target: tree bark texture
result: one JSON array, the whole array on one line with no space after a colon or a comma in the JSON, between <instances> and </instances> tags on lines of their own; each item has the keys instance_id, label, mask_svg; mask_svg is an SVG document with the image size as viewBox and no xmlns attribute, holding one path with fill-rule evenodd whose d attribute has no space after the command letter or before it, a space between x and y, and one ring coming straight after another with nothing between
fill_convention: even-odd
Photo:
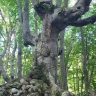
<instances>
[{"instance_id":1,"label":"tree bark texture","mask_svg":"<svg viewBox=\"0 0 96 96\"><path fill-rule=\"evenodd\" d=\"M50 20L51 20L50 15L51 14L46 14L44 19L43 20L43 27L42 31L43 29L41 36L41 41L37 47L37 52L39 53L37 57L37 61L38 63L36 64L42 64L46 65L46 70L47 70L51 73L54 78L55 78L56 74L55 70L56 66L57 59L58 53L57 45L58 41L57 43L58 39L58 31L57 33L53 32L56 30L52 29L52 28Z\"/></svg>"}]
</instances>

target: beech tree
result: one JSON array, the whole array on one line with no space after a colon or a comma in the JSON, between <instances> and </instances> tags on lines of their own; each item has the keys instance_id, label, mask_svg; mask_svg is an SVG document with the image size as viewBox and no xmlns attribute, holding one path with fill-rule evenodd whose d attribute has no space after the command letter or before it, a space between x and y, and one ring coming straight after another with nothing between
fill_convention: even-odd
<instances>
[{"instance_id":1,"label":"beech tree","mask_svg":"<svg viewBox=\"0 0 96 96\"><path fill-rule=\"evenodd\" d=\"M96 20L96 15L94 15L90 17L84 19L80 19L82 15L88 12L90 4L92 0L78 0L74 6L70 8L63 7L59 7L53 4L52 0L32 0L32 2L34 9L42 21L42 30L41 34L37 35L30 32L29 25L29 0L24 0L24 12L22 12L22 9L19 0L16 0L18 5L18 10L21 27L21 30L24 43L25 46L31 45L32 46L36 46L36 49L34 55L34 63L30 70L30 74L29 72L25 77L19 78L12 81L0 87L0 96L73 96L75 95L69 92L62 92L62 91L57 85L57 77L56 79L57 74L56 70L57 62L57 58L60 53L62 54L61 50L59 50L58 45L58 37L61 31L65 29L68 25L69 26L81 27L91 23L92 25ZM21 73L20 75L18 71L18 75L21 77ZM87 87L87 83L85 85L85 87ZM86 75L86 71L85 74L83 75ZM86 77L85 80L86 81Z\"/></svg>"}]
</instances>

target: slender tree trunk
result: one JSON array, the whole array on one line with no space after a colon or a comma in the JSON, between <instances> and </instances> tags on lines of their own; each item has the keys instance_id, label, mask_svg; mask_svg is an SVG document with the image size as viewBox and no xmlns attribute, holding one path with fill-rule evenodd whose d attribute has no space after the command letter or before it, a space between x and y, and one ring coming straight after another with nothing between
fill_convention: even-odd
<instances>
[{"instance_id":1,"label":"slender tree trunk","mask_svg":"<svg viewBox=\"0 0 96 96\"><path fill-rule=\"evenodd\" d=\"M79 92L79 82L78 69L78 65L76 65L76 92L77 96ZM78 62L77 61L77 63L78 63Z\"/></svg>"},{"instance_id":2,"label":"slender tree trunk","mask_svg":"<svg viewBox=\"0 0 96 96\"><path fill-rule=\"evenodd\" d=\"M22 77L22 48L20 43L19 42L18 49L17 62L17 75L18 77Z\"/></svg>"},{"instance_id":3,"label":"slender tree trunk","mask_svg":"<svg viewBox=\"0 0 96 96\"><path fill-rule=\"evenodd\" d=\"M2 57L0 55L0 73L3 77L3 78L6 82L10 81L9 77L7 75L2 62Z\"/></svg>"},{"instance_id":4,"label":"slender tree trunk","mask_svg":"<svg viewBox=\"0 0 96 96\"><path fill-rule=\"evenodd\" d=\"M82 72L81 83L81 96L83 95L83 87L84 89L83 82L84 82L83 78L83 74Z\"/></svg>"},{"instance_id":5,"label":"slender tree trunk","mask_svg":"<svg viewBox=\"0 0 96 96\"><path fill-rule=\"evenodd\" d=\"M64 53L64 34L66 33L62 32L61 35L60 45L60 49L62 49L62 54L60 56L60 65L61 69L60 67L61 71L61 79L62 87L64 90L68 90L67 77L67 72L66 68L67 66L66 65Z\"/></svg>"},{"instance_id":6,"label":"slender tree trunk","mask_svg":"<svg viewBox=\"0 0 96 96\"><path fill-rule=\"evenodd\" d=\"M59 8L61 6L62 2L62 0L57 0L56 4Z\"/></svg>"},{"instance_id":7,"label":"slender tree trunk","mask_svg":"<svg viewBox=\"0 0 96 96\"><path fill-rule=\"evenodd\" d=\"M87 67L87 63L86 60L87 62L86 53L86 48L85 44L84 37L83 29L81 27L80 29L81 33L82 47L82 67L84 78L85 87L85 91L88 92L89 85L88 74Z\"/></svg>"},{"instance_id":8,"label":"slender tree trunk","mask_svg":"<svg viewBox=\"0 0 96 96\"><path fill-rule=\"evenodd\" d=\"M60 56L60 65L61 69L60 67L61 71L61 81L62 85L61 83L63 89L66 90L68 90L67 77L67 66L65 60L65 54L64 56L65 52L64 48L65 50L64 45L64 39L65 35L64 37L65 33L65 30L61 32L60 37L60 49L62 50L62 54ZM64 0L64 4L66 8L68 5L68 0Z\"/></svg>"},{"instance_id":9,"label":"slender tree trunk","mask_svg":"<svg viewBox=\"0 0 96 96\"><path fill-rule=\"evenodd\" d=\"M14 35L15 38L14 43L14 47L12 52L12 56L10 68L10 74L11 80L14 79L15 75L14 77L14 65L15 53L17 47L17 43L16 38Z\"/></svg>"},{"instance_id":10,"label":"slender tree trunk","mask_svg":"<svg viewBox=\"0 0 96 96\"><path fill-rule=\"evenodd\" d=\"M8 44L9 44L10 38L9 33L6 29L7 38L6 39L6 43L4 47L4 49L0 55L0 75L1 73L3 78L6 82L10 81L10 79L6 73L6 71L3 65L3 59L6 53Z\"/></svg>"},{"instance_id":11,"label":"slender tree trunk","mask_svg":"<svg viewBox=\"0 0 96 96\"><path fill-rule=\"evenodd\" d=\"M73 77L74 87L74 91L76 94L76 82L75 84L76 80L75 77L75 73L73 73ZM74 68L73 69L74 71Z\"/></svg>"}]
</instances>

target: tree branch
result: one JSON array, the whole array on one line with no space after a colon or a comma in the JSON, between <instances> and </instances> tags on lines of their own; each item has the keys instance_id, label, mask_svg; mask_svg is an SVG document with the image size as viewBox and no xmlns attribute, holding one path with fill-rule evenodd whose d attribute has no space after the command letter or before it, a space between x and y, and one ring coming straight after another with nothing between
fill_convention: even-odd
<instances>
[{"instance_id":1,"label":"tree branch","mask_svg":"<svg viewBox=\"0 0 96 96\"><path fill-rule=\"evenodd\" d=\"M2 18L2 19L4 22L5 23L6 23L5 19L2 13L1 8L0 10L0 14Z\"/></svg>"},{"instance_id":2,"label":"tree branch","mask_svg":"<svg viewBox=\"0 0 96 96\"><path fill-rule=\"evenodd\" d=\"M68 13L68 17L67 18L68 20L66 21L71 21L69 20L73 21L77 20L84 14L89 10L89 6L92 0L78 0L78 1L75 5L74 7L73 5L73 7L69 9L67 13Z\"/></svg>"},{"instance_id":3,"label":"tree branch","mask_svg":"<svg viewBox=\"0 0 96 96\"><path fill-rule=\"evenodd\" d=\"M74 5L76 6L80 6L81 4L84 8L84 13L88 11L89 10L89 6L92 0L78 0L76 4Z\"/></svg>"},{"instance_id":4,"label":"tree branch","mask_svg":"<svg viewBox=\"0 0 96 96\"><path fill-rule=\"evenodd\" d=\"M37 35L35 35L30 32L29 25L29 0L24 0L24 12L22 12L22 7L19 0L15 0L17 1L18 9L19 17L21 25L21 30L23 38L24 44L25 46L32 45L34 46L35 44L36 39L37 41ZM33 7L34 6L35 6L36 3L37 5L37 0L32 0Z\"/></svg>"},{"instance_id":5,"label":"tree branch","mask_svg":"<svg viewBox=\"0 0 96 96\"><path fill-rule=\"evenodd\" d=\"M69 9L69 13L70 13L68 17L69 22L71 19L72 21L77 20L84 14L89 10L89 6L92 0L78 0L76 4L75 3L75 7L74 5L73 7Z\"/></svg>"},{"instance_id":6,"label":"tree branch","mask_svg":"<svg viewBox=\"0 0 96 96\"><path fill-rule=\"evenodd\" d=\"M72 22L69 22L68 25L79 27L80 27L90 24L94 24L92 23L96 22L96 15L94 15L85 19Z\"/></svg>"},{"instance_id":7,"label":"tree branch","mask_svg":"<svg viewBox=\"0 0 96 96\"><path fill-rule=\"evenodd\" d=\"M60 32L69 25L68 22L74 22L78 20L84 13L88 11L89 7L90 4L92 0L78 0L78 1L73 7L68 9L69 8L61 7L63 8L58 8L54 9L54 13L52 15L52 26L57 27L55 28L59 29L59 33Z\"/></svg>"},{"instance_id":8,"label":"tree branch","mask_svg":"<svg viewBox=\"0 0 96 96\"><path fill-rule=\"evenodd\" d=\"M78 0L76 4L71 8L69 8L69 9L64 7L60 8L59 8L50 3L50 1L51 0L41 0L41 2L40 2L36 5L34 6L36 7L34 7L36 11L42 20L43 18L44 20L44 17L46 13L50 14L51 18L51 22L52 26L53 27L57 28L59 32L60 32L69 25L72 24L67 22L74 22L78 20L82 15L88 11L89 7L90 4L92 0ZM52 5L48 8L50 9L45 10L47 9L44 7L44 4L47 4L49 6L50 4ZM86 21L85 19L84 21ZM88 20L87 22L89 22Z\"/></svg>"},{"instance_id":9,"label":"tree branch","mask_svg":"<svg viewBox=\"0 0 96 96\"><path fill-rule=\"evenodd\" d=\"M31 33L33 32L30 32L29 25L29 0L24 0L24 6L23 19L23 36L24 44L25 46L32 45L34 46L36 42L37 36Z\"/></svg>"}]
</instances>

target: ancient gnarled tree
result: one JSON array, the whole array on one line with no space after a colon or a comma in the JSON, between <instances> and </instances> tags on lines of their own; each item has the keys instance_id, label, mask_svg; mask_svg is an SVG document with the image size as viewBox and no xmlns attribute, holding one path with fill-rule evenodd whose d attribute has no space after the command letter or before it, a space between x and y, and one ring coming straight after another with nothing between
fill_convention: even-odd
<instances>
[{"instance_id":1,"label":"ancient gnarled tree","mask_svg":"<svg viewBox=\"0 0 96 96\"><path fill-rule=\"evenodd\" d=\"M40 36L39 37L34 35L30 33L29 26L29 17L28 8L29 2L28 0L24 0L25 4L24 5L24 11L23 16L20 13L19 15L20 20L21 24L21 28L24 42L25 45L36 45L37 47L36 52L34 58L34 65L31 69L30 73L28 75L21 79L13 81L13 85L7 84L1 87L4 87L0 89L4 90L2 92L3 95L1 96L9 96L8 94L12 94L10 96L61 96L61 92L62 93L59 87L55 84L56 82L56 78L55 78L57 74L56 73L56 64L59 51L58 46L58 37L59 33L63 30L68 26L74 26L79 27L84 26L91 23L93 24L96 20L96 15L94 15L88 18L83 19L80 19L82 15L86 13L89 9L90 4L92 0L78 0L74 6L70 8L60 7L53 5L52 0L32 0L32 2L34 9L42 21L42 31ZM19 13L21 12L20 11L19 0L17 0ZM65 96L63 92L62 96ZM68 96L70 95L65 95ZM21 18L23 17L23 19Z\"/></svg>"}]
</instances>

